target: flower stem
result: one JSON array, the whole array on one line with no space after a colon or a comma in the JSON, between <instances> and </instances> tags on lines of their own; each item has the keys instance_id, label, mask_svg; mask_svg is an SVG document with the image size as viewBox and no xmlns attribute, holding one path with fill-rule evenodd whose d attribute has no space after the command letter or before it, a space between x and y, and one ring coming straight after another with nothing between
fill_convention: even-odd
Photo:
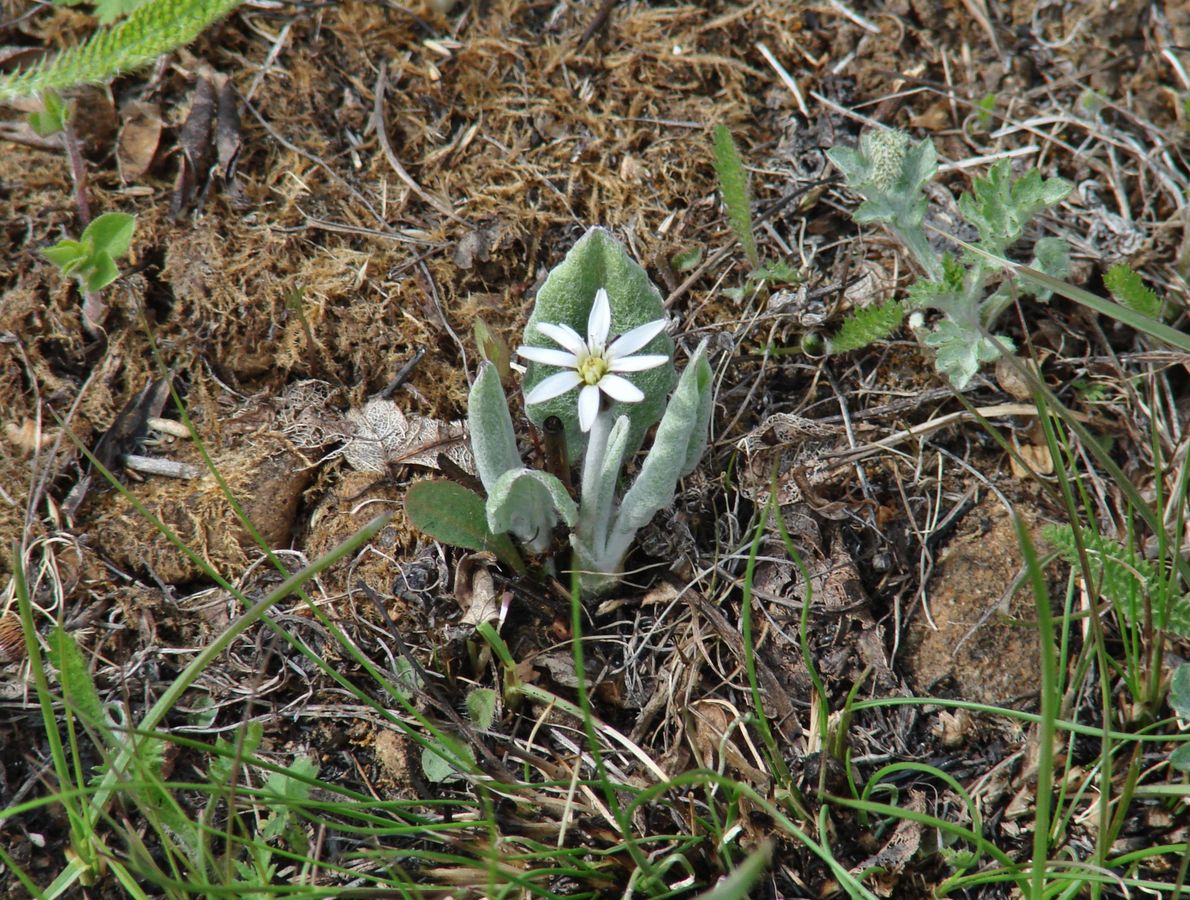
<instances>
[{"instance_id":1,"label":"flower stem","mask_svg":"<svg viewBox=\"0 0 1190 900\"><path fill-rule=\"evenodd\" d=\"M602 556L607 535L599 532L597 519L599 514L595 500L599 493L600 477L604 459L606 455L608 439L614 422L610 410L602 405L588 436L588 442L584 457L580 498L580 530L589 536L590 551L598 557Z\"/></svg>"}]
</instances>

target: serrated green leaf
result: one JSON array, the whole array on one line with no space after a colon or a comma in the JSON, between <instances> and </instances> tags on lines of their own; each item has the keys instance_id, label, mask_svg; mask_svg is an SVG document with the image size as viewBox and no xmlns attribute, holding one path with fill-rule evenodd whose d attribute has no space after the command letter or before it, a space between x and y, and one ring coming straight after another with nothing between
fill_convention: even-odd
<instances>
[{"instance_id":1,"label":"serrated green leaf","mask_svg":"<svg viewBox=\"0 0 1190 900\"><path fill-rule=\"evenodd\" d=\"M1091 568L1090 578L1124 621L1134 624L1142 620L1144 599L1148 597L1155 627L1183 636L1190 636L1190 595L1175 598L1167 605L1164 600L1165 583L1159 576L1154 561L1143 558L1133 547L1083 528L1081 535ZM1043 534L1069 564L1077 566L1081 564L1071 525L1044 527Z\"/></svg>"},{"instance_id":2,"label":"serrated green leaf","mask_svg":"<svg viewBox=\"0 0 1190 900\"><path fill-rule=\"evenodd\" d=\"M1169 691L1169 704L1179 718L1190 720L1190 664L1182 664L1175 670L1171 679Z\"/></svg>"},{"instance_id":3,"label":"serrated green leaf","mask_svg":"<svg viewBox=\"0 0 1190 900\"><path fill-rule=\"evenodd\" d=\"M82 242L91 246L97 251L106 252L113 259L121 257L128 252L135 225L135 215L114 212L100 215L89 223L81 235Z\"/></svg>"},{"instance_id":4,"label":"serrated green leaf","mask_svg":"<svg viewBox=\"0 0 1190 900\"><path fill-rule=\"evenodd\" d=\"M307 757L299 756L287 767L286 772L270 772L263 787L264 792L273 796L284 806L288 805L284 801L303 800L309 797L312 786L298 778L315 779L319 770L318 763Z\"/></svg>"},{"instance_id":5,"label":"serrated green leaf","mask_svg":"<svg viewBox=\"0 0 1190 900\"><path fill-rule=\"evenodd\" d=\"M963 328L951 319L943 319L936 323L924 339L924 343L935 350L935 366L938 372L948 377L954 387L960 391L964 390L983 364L994 361L1002 355L1000 349L976 329ZM1013 348L1012 342L1006 338L998 338L1010 352Z\"/></svg>"},{"instance_id":6,"label":"serrated green leaf","mask_svg":"<svg viewBox=\"0 0 1190 900\"><path fill-rule=\"evenodd\" d=\"M1171 753L1170 760L1170 764L1174 769L1183 773L1190 773L1190 743L1182 743Z\"/></svg>"},{"instance_id":7,"label":"serrated green leaf","mask_svg":"<svg viewBox=\"0 0 1190 900\"><path fill-rule=\"evenodd\" d=\"M1104 276L1104 283L1115 300L1152 319L1159 319L1161 315L1162 302L1155 292L1146 285L1140 275L1126 264L1118 263L1111 267Z\"/></svg>"},{"instance_id":8,"label":"serrated green leaf","mask_svg":"<svg viewBox=\"0 0 1190 900\"><path fill-rule=\"evenodd\" d=\"M58 625L51 634L49 657L58 674L67 708L77 715L88 728L96 731L108 749L116 746L115 736L108 724L103 705L92 679L87 662L73 636Z\"/></svg>"},{"instance_id":9,"label":"serrated green leaf","mask_svg":"<svg viewBox=\"0 0 1190 900\"><path fill-rule=\"evenodd\" d=\"M536 329L539 323L566 324L582 335L586 335L589 314L599 287L607 289L612 315L612 335L619 335L637 326L665 317L663 298L644 270L630 257L624 247L602 228L591 228L550 273L540 290L524 334L526 345L557 349L557 345ZM611 403L612 416L627 415L632 423L629 453L639 448L648 429L659 420L676 375L672 363L625 376L646 395L641 403ZM528 418L540 427L549 416L557 415L564 424L568 457L573 464L583 457L588 436L579 428L575 390L546 402L526 406ZM559 371L554 367L530 362L521 386L526 395L544 378ZM673 340L663 332L638 352L642 354L665 354L673 358Z\"/></svg>"},{"instance_id":10,"label":"serrated green leaf","mask_svg":"<svg viewBox=\"0 0 1190 900\"><path fill-rule=\"evenodd\" d=\"M493 723L498 700L498 695L495 690L484 688L476 688L466 695L465 704L468 716L478 729L482 731L489 729Z\"/></svg>"},{"instance_id":11,"label":"serrated green leaf","mask_svg":"<svg viewBox=\"0 0 1190 900\"><path fill-rule=\"evenodd\" d=\"M520 575L526 572L525 564L507 534L493 534L488 525L484 499L466 487L444 480L419 481L410 486L406 496L406 514L415 527L434 538L448 544L472 550L491 552Z\"/></svg>"},{"instance_id":12,"label":"serrated green leaf","mask_svg":"<svg viewBox=\"0 0 1190 900\"><path fill-rule=\"evenodd\" d=\"M718 124L713 131L714 166L732 230L744 250L751 268L755 270L761 266L752 226L751 199L747 176L731 133L724 125Z\"/></svg>"},{"instance_id":13,"label":"serrated green leaf","mask_svg":"<svg viewBox=\"0 0 1190 900\"><path fill-rule=\"evenodd\" d=\"M974 180L972 194L963 194L959 199L959 208L965 218L978 229L984 248L998 254L1021 237L1024 227L1036 213L1061 201L1072 190L1072 185L1060 178L1044 179L1036 169L1029 170L1025 175L1014 181L1011 176L1011 162L1003 158L993 164L985 178Z\"/></svg>"},{"instance_id":14,"label":"serrated green leaf","mask_svg":"<svg viewBox=\"0 0 1190 900\"><path fill-rule=\"evenodd\" d=\"M469 393L468 412L468 428L477 470L484 488L490 492L502 475L509 470L521 468L523 464L518 452L511 417L497 368L489 361L482 365Z\"/></svg>"},{"instance_id":15,"label":"serrated green leaf","mask_svg":"<svg viewBox=\"0 0 1190 900\"><path fill-rule=\"evenodd\" d=\"M828 339L827 346L829 352L834 353L850 352L867 346L876 341L885 339L899 327L905 315L904 307L900 302L892 300L882 304L873 305L854 311L842 324L834 336Z\"/></svg>"},{"instance_id":16,"label":"serrated green leaf","mask_svg":"<svg viewBox=\"0 0 1190 900\"><path fill-rule=\"evenodd\" d=\"M469 768L475 766L476 758L471 747L452 735L443 735L441 742L435 740L428 746L422 747L421 762L423 773L428 781L438 784L460 779L464 773L456 764L456 760Z\"/></svg>"},{"instance_id":17,"label":"serrated green leaf","mask_svg":"<svg viewBox=\"0 0 1190 900\"><path fill-rule=\"evenodd\" d=\"M149 0L116 26L99 29L83 44L47 58L29 68L0 77L0 102L51 90L62 90L84 84L102 83L117 75L149 64L163 54L190 43L206 28L236 8L243 0Z\"/></svg>"}]
</instances>

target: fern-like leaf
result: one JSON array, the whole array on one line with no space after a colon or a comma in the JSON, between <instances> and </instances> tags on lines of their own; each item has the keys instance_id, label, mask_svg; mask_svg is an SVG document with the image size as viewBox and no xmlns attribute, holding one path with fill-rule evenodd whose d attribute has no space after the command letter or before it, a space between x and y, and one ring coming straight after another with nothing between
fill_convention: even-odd
<instances>
[{"instance_id":1,"label":"fern-like leaf","mask_svg":"<svg viewBox=\"0 0 1190 900\"><path fill-rule=\"evenodd\" d=\"M760 269L760 259L754 235L751 214L751 200L747 176L730 131L721 124L715 127L713 134L714 165L727 211L729 223L744 250L753 271Z\"/></svg>"},{"instance_id":2,"label":"fern-like leaf","mask_svg":"<svg viewBox=\"0 0 1190 900\"><path fill-rule=\"evenodd\" d=\"M876 341L888 337L901 323L905 314L904 306L898 301L893 300L879 305L873 305L856 311L844 321L835 335L828 339L827 346L830 353L842 353L863 348Z\"/></svg>"},{"instance_id":3,"label":"fern-like leaf","mask_svg":"<svg viewBox=\"0 0 1190 900\"><path fill-rule=\"evenodd\" d=\"M1156 293L1144 283L1140 275L1126 264L1118 263L1111 267L1104 277L1104 284L1117 301L1151 318L1158 319L1161 314L1162 302Z\"/></svg>"},{"instance_id":4,"label":"fern-like leaf","mask_svg":"<svg viewBox=\"0 0 1190 900\"><path fill-rule=\"evenodd\" d=\"M1082 536L1092 570L1091 578L1100 588L1101 593L1131 624L1141 621L1143 599L1147 596L1150 602L1155 626L1183 636L1190 636L1190 594L1171 598L1166 616L1167 585L1153 561L1144 558L1132 547L1083 529ZM1043 528L1045 538L1069 564L1078 566L1079 560L1072 527L1068 525L1054 525Z\"/></svg>"},{"instance_id":5,"label":"fern-like leaf","mask_svg":"<svg viewBox=\"0 0 1190 900\"><path fill-rule=\"evenodd\" d=\"M205 29L237 7L243 0L150 0L114 27L99 29L84 43L40 62L30 68L0 78L0 102L50 90L62 90L81 85L102 83L118 75L151 63L161 55L191 42Z\"/></svg>"}]
</instances>

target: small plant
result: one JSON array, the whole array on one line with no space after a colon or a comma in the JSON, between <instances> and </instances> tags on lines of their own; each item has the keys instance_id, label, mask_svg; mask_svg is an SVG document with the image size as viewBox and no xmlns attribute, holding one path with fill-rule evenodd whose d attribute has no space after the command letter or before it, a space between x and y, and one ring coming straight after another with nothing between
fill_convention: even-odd
<instances>
[{"instance_id":1,"label":"small plant","mask_svg":"<svg viewBox=\"0 0 1190 900\"><path fill-rule=\"evenodd\" d=\"M120 277L115 261L128 253L135 224L135 216L123 213L106 213L91 221L83 231L79 240L64 239L42 251L43 255L66 275L75 278L84 294L96 293Z\"/></svg>"},{"instance_id":2,"label":"small plant","mask_svg":"<svg viewBox=\"0 0 1190 900\"><path fill-rule=\"evenodd\" d=\"M913 144L907 134L895 130L865 133L858 149L835 147L827 155L844 174L848 186L865 198L852 217L859 223L882 223L902 242L925 272L925 278L913 284L903 308L910 313L910 325L923 342L934 350L936 369L963 391L983 364L992 362L1015 348L1008 338L988 334L999 317L1020 294L1047 300L1051 291L1015 278L999 261L1022 238L1026 226L1035 214L1062 201L1072 186L1060 178L1045 179L1035 170L1013 179L1008 159L993 164L986 177L974 181L973 193L961 195L958 206L964 218L979 232L979 240L959 258L933 249L923 227L927 205L924 188L937 171L935 148L928 139ZM1039 238L1033 245L1034 256L1029 265L1054 278L1066 277L1070 268L1067 242L1056 238ZM858 338L879 339L891 332L892 308L886 314L850 327L847 341L835 340L834 347L854 347ZM927 325L923 313L926 309L941 313L939 320Z\"/></svg>"},{"instance_id":3,"label":"small plant","mask_svg":"<svg viewBox=\"0 0 1190 900\"><path fill-rule=\"evenodd\" d=\"M595 227L580 239L541 287L518 354L529 362L522 385L528 418L539 426L556 416L565 447L559 472L526 467L518 451L511 415L496 366L484 361L469 396L468 424L478 473L487 495L483 505L487 534L478 534L474 512L459 510L458 486L442 481L421 483L406 508L418 528L444 541L458 543L459 532L468 534L466 546L495 545L509 533L535 554L548 550L559 522L571 530L570 543L585 592L597 592L615 583L637 531L673 499L679 479L694 470L705 450L712 403L712 376L704 344L698 348L667 401L675 377L672 340L663 332L666 323L661 296L644 271L606 231ZM629 489L619 492L623 466L657 424L654 441ZM566 486L571 464L580 464L581 476L577 503ZM452 526L468 521L467 529Z\"/></svg>"}]
</instances>

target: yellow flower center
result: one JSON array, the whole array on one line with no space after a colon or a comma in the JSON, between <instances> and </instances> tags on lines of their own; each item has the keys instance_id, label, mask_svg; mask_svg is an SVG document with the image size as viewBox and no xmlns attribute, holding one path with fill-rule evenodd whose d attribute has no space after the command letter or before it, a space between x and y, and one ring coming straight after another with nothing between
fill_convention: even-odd
<instances>
[{"instance_id":1,"label":"yellow flower center","mask_svg":"<svg viewBox=\"0 0 1190 900\"><path fill-rule=\"evenodd\" d=\"M578 374L584 383L588 385L596 385L608 371L608 364L605 359L600 356L592 355L582 360L577 367Z\"/></svg>"}]
</instances>

